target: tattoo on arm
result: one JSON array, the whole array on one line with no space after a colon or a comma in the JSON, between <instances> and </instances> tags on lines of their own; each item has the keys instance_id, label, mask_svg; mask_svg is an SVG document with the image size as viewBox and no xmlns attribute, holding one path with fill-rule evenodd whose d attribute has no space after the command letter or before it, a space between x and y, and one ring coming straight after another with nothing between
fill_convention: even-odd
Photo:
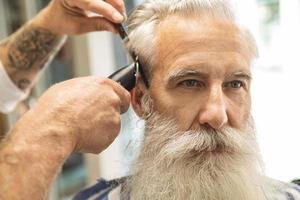
<instances>
[{"instance_id":1,"label":"tattoo on arm","mask_svg":"<svg viewBox=\"0 0 300 200\"><path fill-rule=\"evenodd\" d=\"M53 48L55 44L55 36L48 31L40 28L35 28L29 29L24 32L17 37L16 36L15 42L10 46L8 54L10 63L12 67L22 70L27 70L33 67L35 63L44 59Z\"/></svg>"},{"instance_id":2,"label":"tattoo on arm","mask_svg":"<svg viewBox=\"0 0 300 200\"><path fill-rule=\"evenodd\" d=\"M27 24L17 32L13 35L8 38L4 43L0 44L0 51L7 52L4 54L2 54L1 60L7 72L11 79L20 89L24 90L28 88L38 73L49 59L52 55L56 53L58 48L61 44L62 36L59 36L46 29Z\"/></svg>"}]
</instances>

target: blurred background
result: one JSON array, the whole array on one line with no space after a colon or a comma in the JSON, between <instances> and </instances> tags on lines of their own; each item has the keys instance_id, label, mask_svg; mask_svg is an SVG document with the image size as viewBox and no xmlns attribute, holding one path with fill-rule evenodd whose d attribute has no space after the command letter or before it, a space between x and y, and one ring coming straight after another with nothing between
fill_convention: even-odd
<instances>
[{"instance_id":1,"label":"blurred background","mask_svg":"<svg viewBox=\"0 0 300 200\"><path fill-rule=\"evenodd\" d=\"M257 127L257 135L264 161L266 174L273 178L285 181L291 181L300 178L300 160L298 155L300 140L300 88L300 0L246 0L240 1L236 0L235 5L240 23L244 25L251 30L257 41L261 57L253 65L253 84L252 88L253 104L253 114ZM27 100L19 104L15 111L8 115L0 114L0 136L5 134L18 118L32 106L43 92L53 84L73 77L84 76L92 74L106 77L118 68L127 64L126 55L120 39L115 35L108 33L91 33L85 35L70 37L51 64L42 74L37 84ZM100 155L83 154L74 154L66 161L58 178L52 188L50 199L68 199L81 188L93 184L100 176L109 179L127 175L130 165L138 150L139 139L142 134L143 122L136 117L130 109L122 118L122 132L112 145ZM4 38L15 31L44 7L48 4L49 0L0 0L0 39ZM140 0L125 0L128 11L141 2Z\"/></svg>"}]
</instances>

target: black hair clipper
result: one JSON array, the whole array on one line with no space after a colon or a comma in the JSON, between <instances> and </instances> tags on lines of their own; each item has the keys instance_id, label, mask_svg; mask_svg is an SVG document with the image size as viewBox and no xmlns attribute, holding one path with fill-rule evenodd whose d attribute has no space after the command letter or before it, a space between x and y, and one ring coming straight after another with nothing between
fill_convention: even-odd
<instances>
[{"instance_id":1,"label":"black hair clipper","mask_svg":"<svg viewBox=\"0 0 300 200\"><path fill-rule=\"evenodd\" d=\"M136 85L137 75L141 75L140 76L144 83L147 88L149 87L148 81L142 68L139 61L138 56L137 56L133 53L131 54L130 54L134 62L131 64L127 66L121 68L108 77L109 78L115 81L120 83L125 89L129 91L133 89ZM127 33L122 24L117 24L116 27L122 40L128 40L128 36Z\"/></svg>"},{"instance_id":2,"label":"black hair clipper","mask_svg":"<svg viewBox=\"0 0 300 200\"><path fill-rule=\"evenodd\" d=\"M120 83L125 89L129 91L133 89L135 87L136 83L136 68L135 63L133 63L129 65L121 68L112 74L107 78L109 78L115 81Z\"/></svg>"}]
</instances>

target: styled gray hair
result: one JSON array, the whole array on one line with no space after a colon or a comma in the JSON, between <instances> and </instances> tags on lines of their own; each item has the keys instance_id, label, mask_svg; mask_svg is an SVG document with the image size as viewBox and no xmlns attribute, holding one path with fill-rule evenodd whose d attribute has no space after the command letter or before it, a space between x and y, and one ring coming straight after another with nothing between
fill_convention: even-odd
<instances>
[{"instance_id":1,"label":"styled gray hair","mask_svg":"<svg viewBox=\"0 0 300 200\"><path fill-rule=\"evenodd\" d=\"M208 16L212 18L217 18L225 20L237 25L247 42L247 46L251 55L250 54L252 60L258 56L258 50L254 38L248 30L237 24L234 13L232 4L231 4L230 0L146 0L132 11L127 21L127 25L129 34L129 41L125 41L129 52L135 52L138 56L144 67L147 78L151 78L151 69L154 64L154 52L156 41L156 26L168 16L172 15L189 16Z\"/></svg>"}]
</instances>

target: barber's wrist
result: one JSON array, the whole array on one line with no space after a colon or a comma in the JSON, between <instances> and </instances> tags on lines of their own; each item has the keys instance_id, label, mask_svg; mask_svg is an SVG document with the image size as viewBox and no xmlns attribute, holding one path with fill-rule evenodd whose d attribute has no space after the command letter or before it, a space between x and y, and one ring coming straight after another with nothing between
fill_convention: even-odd
<instances>
[{"instance_id":1,"label":"barber's wrist","mask_svg":"<svg viewBox=\"0 0 300 200\"><path fill-rule=\"evenodd\" d=\"M48 31L57 37L63 39L67 37L67 35L63 33L61 33L61 30L56 30L59 29L56 24L58 23L56 17L51 14L49 14L50 12L48 7L47 7L42 10L29 22L31 26L33 26L37 28L43 29ZM58 22L62 25L64 22L62 21Z\"/></svg>"},{"instance_id":2,"label":"barber's wrist","mask_svg":"<svg viewBox=\"0 0 300 200\"><path fill-rule=\"evenodd\" d=\"M50 32L60 38L68 37L67 36L67 34L63 31L61 30L68 24L64 24L64 19L59 18L59 15L58 17L54 11L53 13L53 7L52 9L49 5L43 9L32 19L31 18L30 24L33 26L44 29ZM48 4L53 4L53 2L51 2Z\"/></svg>"}]
</instances>

